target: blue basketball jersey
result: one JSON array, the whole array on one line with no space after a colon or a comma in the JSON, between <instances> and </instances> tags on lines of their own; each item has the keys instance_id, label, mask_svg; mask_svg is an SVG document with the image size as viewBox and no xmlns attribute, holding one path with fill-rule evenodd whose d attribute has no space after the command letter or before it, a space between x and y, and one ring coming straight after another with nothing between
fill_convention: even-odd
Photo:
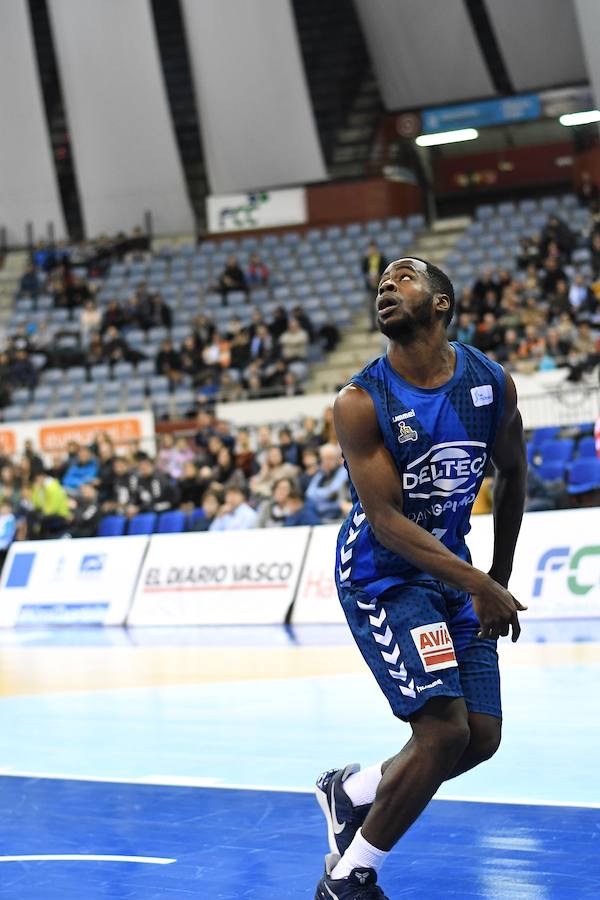
<instances>
[{"instance_id":1,"label":"blue basketball jersey","mask_svg":"<svg viewBox=\"0 0 600 900\"><path fill-rule=\"evenodd\" d=\"M485 473L503 412L505 379L502 367L471 346L453 342L456 355L455 372L450 380L437 388L420 388L409 383L394 370L385 355L372 362L349 381L367 391L372 399L385 446L393 458L403 484L403 515L441 540L450 550L463 559L470 560L464 537L469 531L470 513ZM373 533L351 483L353 506L339 533L336 558L336 580L339 586L359 587L370 597L375 597L393 585L429 576L381 544Z\"/></svg>"}]
</instances>

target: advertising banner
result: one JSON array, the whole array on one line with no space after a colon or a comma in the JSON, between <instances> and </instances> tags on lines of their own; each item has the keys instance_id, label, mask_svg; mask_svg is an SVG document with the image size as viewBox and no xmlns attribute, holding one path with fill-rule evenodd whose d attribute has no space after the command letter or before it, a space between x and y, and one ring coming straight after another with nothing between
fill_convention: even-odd
<instances>
[{"instance_id":1,"label":"advertising banner","mask_svg":"<svg viewBox=\"0 0 600 900\"><path fill-rule=\"evenodd\" d=\"M154 417L149 411L132 413L43 420L33 420L28 422L3 424L0 428L0 453L9 454L22 452L25 440L31 439L36 450L49 454L65 448L71 440L83 444L89 444L99 432L106 432L117 446L133 441L141 441L148 450L148 441L154 441Z\"/></svg>"},{"instance_id":2,"label":"advertising banner","mask_svg":"<svg viewBox=\"0 0 600 900\"><path fill-rule=\"evenodd\" d=\"M337 593L334 578L335 554L337 537L341 524L336 524L317 526L313 530L292 614L292 623L297 624L317 623L322 624L338 624L346 621Z\"/></svg>"},{"instance_id":3,"label":"advertising banner","mask_svg":"<svg viewBox=\"0 0 600 900\"><path fill-rule=\"evenodd\" d=\"M244 194L216 195L208 196L206 200L208 230L213 233L302 224L307 222L306 194L304 188L248 192Z\"/></svg>"},{"instance_id":4,"label":"advertising banner","mask_svg":"<svg viewBox=\"0 0 600 900\"><path fill-rule=\"evenodd\" d=\"M308 527L283 529L153 535L145 558L128 621L129 625L170 625L257 624L282 623L295 593L310 531Z\"/></svg>"},{"instance_id":5,"label":"advertising banner","mask_svg":"<svg viewBox=\"0 0 600 900\"><path fill-rule=\"evenodd\" d=\"M422 133L442 132L461 128L490 126L513 122L538 119L542 113L540 97L536 94L524 94L515 96L427 109L422 111Z\"/></svg>"},{"instance_id":6,"label":"advertising banner","mask_svg":"<svg viewBox=\"0 0 600 900\"><path fill-rule=\"evenodd\" d=\"M27 625L122 625L125 621L148 540L147 536L133 536L124 538L90 538L82 539L17 542L11 546L2 573L0 584L0 626Z\"/></svg>"},{"instance_id":7,"label":"advertising banner","mask_svg":"<svg viewBox=\"0 0 600 900\"><path fill-rule=\"evenodd\" d=\"M521 602L528 606L528 611L522 614L522 621L549 618L600 617L600 538L598 508L527 513L524 517L516 552L510 590ZM493 524L491 516L479 516L472 519L472 531L467 537L474 565L485 570L490 566L493 547Z\"/></svg>"}]
</instances>

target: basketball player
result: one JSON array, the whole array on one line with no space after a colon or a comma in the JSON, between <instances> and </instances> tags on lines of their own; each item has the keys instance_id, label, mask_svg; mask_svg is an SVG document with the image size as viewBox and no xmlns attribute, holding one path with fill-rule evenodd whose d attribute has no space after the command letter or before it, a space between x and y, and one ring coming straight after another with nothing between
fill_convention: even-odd
<instances>
[{"instance_id":1,"label":"basketball player","mask_svg":"<svg viewBox=\"0 0 600 900\"><path fill-rule=\"evenodd\" d=\"M470 346L448 342L446 331L454 310L454 292L449 278L437 267L416 257L392 261L380 279L375 303L379 328L390 340L387 354L369 364L342 389L335 403L335 425L351 480L354 505L341 529L337 545L336 579L339 596L353 636L396 716L411 723L412 737L395 757L361 771L357 764L324 773L317 783L316 795L327 821L330 849L315 900L386 900L376 878L389 851L421 813L444 780L457 776L492 756L498 747L502 728L496 640L512 631L513 642L519 638L518 610L526 609L507 590L525 497L526 461L522 427L513 381L503 368ZM488 575L472 566L465 541L471 510L490 458L495 466L493 563Z\"/></svg>"}]
</instances>

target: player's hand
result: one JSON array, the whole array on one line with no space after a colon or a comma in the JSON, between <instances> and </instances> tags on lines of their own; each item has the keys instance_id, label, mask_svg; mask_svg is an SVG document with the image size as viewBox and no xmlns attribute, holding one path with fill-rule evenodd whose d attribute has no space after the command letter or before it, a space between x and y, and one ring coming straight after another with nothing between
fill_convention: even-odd
<instances>
[{"instance_id":1,"label":"player's hand","mask_svg":"<svg viewBox=\"0 0 600 900\"><path fill-rule=\"evenodd\" d=\"M472 593L472 599L473 607L481 626L477 636L481 638L489 638L495 640L502 636L507 636L512 629L512 641L516 642L520 636L521 630L517 612L528 609L514 598L510 592L495 581L489 576L484 576L479 589Z\"/></svg>"}]
</instances>

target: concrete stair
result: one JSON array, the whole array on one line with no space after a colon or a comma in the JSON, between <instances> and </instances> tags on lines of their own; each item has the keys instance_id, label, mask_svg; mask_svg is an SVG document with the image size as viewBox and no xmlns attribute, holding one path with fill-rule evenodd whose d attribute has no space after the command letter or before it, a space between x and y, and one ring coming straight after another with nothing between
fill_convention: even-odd
<instances>
[{"instance_id":1,"label":"concrete stair","mask_svg":"<svg viewBox=\"0 0 600 900\"><path fill-rule=\"evenodd\" d=\"M20 279L28 260L28 253L21 251L10 251L5 258L3 267L0 271L0 339L4 339L8 322L14 307L14 299Z\"/></svg>"},{"instance_id":2,"label":"concrete stair","mask_svg":"<svg viewBox=\"0 0 600 900\"><path fill-rule=\"evenodd\" d=\"M307 393L331 392L335 390L370 361L384 352L386 341L381 334L369 332L370 325L367 310L367 300L365 296L365 312L357 315L343 336L337 348L324 361L313 366L310 378L306 386ZM419 236L412 251L415 255L443 268L444 260L471 220L467 217L439 220L429 229Z\"/></svg>"}]
</instances>

